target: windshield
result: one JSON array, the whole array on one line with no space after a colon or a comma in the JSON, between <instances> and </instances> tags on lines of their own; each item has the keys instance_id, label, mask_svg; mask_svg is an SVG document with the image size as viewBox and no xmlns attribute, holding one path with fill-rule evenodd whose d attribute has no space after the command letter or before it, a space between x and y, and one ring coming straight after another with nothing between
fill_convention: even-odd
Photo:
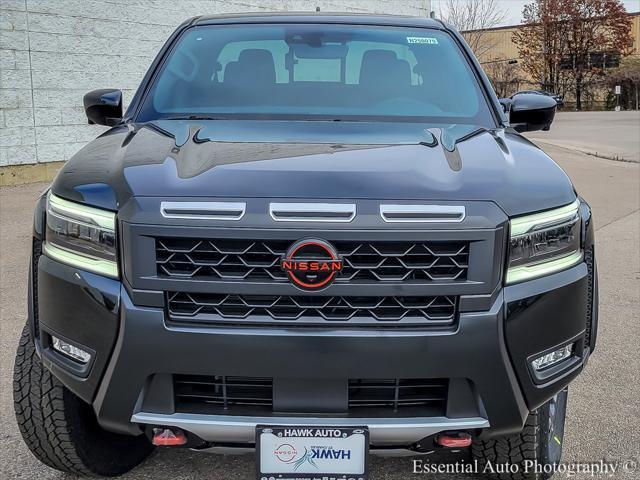
<instances>
[{"instance_id":1,"label":"windshield","mask_svg":"<svg viewBox=\"0 0 640 480\"><path fill-rule=\"evenodd\" d=\"M153 119L194 117L229 118L305 119L415 121L442 124L463 123L494 127L486 100L466 59L452 38L447 33L433 29L318 24L306 25L278 24L198 26L186 31L171 50L144 101L137 120L148 121Z\"/></svg>"}]
</instances>

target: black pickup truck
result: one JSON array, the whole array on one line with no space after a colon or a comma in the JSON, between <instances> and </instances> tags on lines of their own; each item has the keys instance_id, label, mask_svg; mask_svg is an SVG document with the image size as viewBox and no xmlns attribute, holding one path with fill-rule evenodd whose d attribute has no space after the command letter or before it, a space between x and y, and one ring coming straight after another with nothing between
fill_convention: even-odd
<instances>
[{"instance_id":1,"label":"black pickup truck","mask_svg":"<svg viewBox=\"0 0 640 480\"><path fill-rule=\"evenodd\" d=\"M132 469L159 446L225 453L256 451L256 478L367 478L369 453L418 455L440 449L465 449L481 466L507 464L519 468L500 477L547 478L560 460L569 383L580 373L595 346L597 327L597 281L591 211L562 169L518 132L549 128L557 102L544 96L522 94L500 101L461 35L435 19L382 16L272 14L196 17L180 25L162 48L125 112L120 90L94 90L83 98L89 122L112 127L75 154L36 205L29 287L29 315L18 350L15 369L15 411L25 441L38 460L61 471L113 477Z\"/></svg>"}]
</instances>

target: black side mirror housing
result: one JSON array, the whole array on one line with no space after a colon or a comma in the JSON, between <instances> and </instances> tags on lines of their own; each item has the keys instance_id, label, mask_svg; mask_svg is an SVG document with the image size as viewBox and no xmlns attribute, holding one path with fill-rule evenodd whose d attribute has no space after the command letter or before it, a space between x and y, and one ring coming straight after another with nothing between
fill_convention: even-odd
<instances>
[{"instance_id":1,"label":"black side mirror housing","mask_svg":"<svg viewBox=\"0 0 640 480\"><path fill-rule=\"evenodd\" d=\"M509 120L512 127L519 132L536 131L541 130L548 131L554 118L557 106L556 100L551 97L543 95L525 93L521 93L512 96L509 100L511 101L509 113ZM501 99L501 103L504 105Z\"/></svg>"},{"instance_id":2,"label":"black side mirror housing","mask_svg":"<svg viewBox=\"0 0 640 480\"><path fill-rule=\"evenodd\" d=\"M123 100L122 91L115 89L100 89L91 91L84 95L83 100L84 107L88 120L88 124L96 124L110 126L116 125L122 120L123 114Z\"/></svg>"}]
</instances>

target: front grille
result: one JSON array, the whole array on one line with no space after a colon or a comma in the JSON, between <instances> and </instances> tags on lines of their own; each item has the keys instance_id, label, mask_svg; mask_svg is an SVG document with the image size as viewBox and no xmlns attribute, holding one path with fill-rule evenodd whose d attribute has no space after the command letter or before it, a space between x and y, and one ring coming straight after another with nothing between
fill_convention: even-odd
<instances>
[{"instance_id":1,"label":"front grille","mask_svg":"<svg viewBox=\"0 0 640 480\"><path fill-rule=\"evenodd\" d=\"M258 321L260 317L278 321L294 321L310 319L332 322L343 322L359 319L368 319L374 323L387 322L416 321L423 324L434 325L450 325L454 323L456 311L456 298L449 296L413 297L307 296L230 295L220 294L175 292L167 292L167 302L170 316L175 320L194 319L206 320L243 319L252 316L251 320Z\"/></svg>"},{"instance_id":2,"label":"front grille","mask_svg":"<svg viewBox=\"0 0 640 480\"><path fill-rule=\"evenodd\" d=\"M228 415L267 415L273 412L273 379L257 377L189 375L174 375L174 394L176 411L182 413L202 413ZM348 414L355 417L432 416L445 416L448 388L448 379L413 379L393 378L391 379L348 379Z\"/></svg>"},{"instance_id":3,"label":"front grille","mask_svg":"<svg viewBox=\"0 0 640 480\"><path fill-rule=\"evenodd\" d=\"M357 410L392 410L393 412L412 411L419 415L421 411L424 416L428 412L434 416L445 415L448 385L448 381L444 379L349 379L349 408L350 412Z\"/></svg>"},{"instance_id":4,"label":"front grille","mask_svg":"<svg viewBox=\"0 0 640 480\"><path fill-rule=\"evenodd\" d=\"M251 280L282 282L289 281L280 267L280 262L293 240L254 241L248 240L222 239L156 238L156 267L158 276L168 278L181 278L206 279L226 281ZM344 261L344 268L336 278L336 282L406 282L463 281L467 279L469 242L435 242L332 242Z\"/></svg>"},{"instance_id":5,"label":"front grille","mask_svg":"<svg viewBox=\"0 0 640 480\"><path fill-rule=\"evenodd\" d=\"M273 382L272 378L221 376L182 375L174 375L174 394L176 402L177 412L188 412L193 408L206 406L211 411L218 411L229 414L236 412L240 415L244 411L257 413L261 411L266 412L272 411Z\"/></svg>"}]
</instances>

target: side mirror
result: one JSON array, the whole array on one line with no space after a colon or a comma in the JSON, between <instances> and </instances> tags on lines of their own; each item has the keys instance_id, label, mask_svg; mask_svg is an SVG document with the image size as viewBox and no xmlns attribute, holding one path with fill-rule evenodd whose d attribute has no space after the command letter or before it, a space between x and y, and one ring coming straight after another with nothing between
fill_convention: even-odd
<instances>
[{"instance_id":1,"label":"side mirror","mask_svg":"<svg viewBox=\"0 0 640 480\"><path fill-rule=\"evenodd\" d=\"M516 94L511 97L511 105L509 118L511 126L518 132L536 131L541 130L548 131L554 118L557 106L556 100L551 97L543 95L524 93Z\"/></svg>"},{"instance_id":2,"label":"side mirror","mask_svg":"<svg viewBox=\"0 0 640 480\"><path fill-rule=\"evenodd\" d=\"M114 89L101 89L91 91L84 95L83 100L84 107L88 120L88 124L95 124L111 126L115 125L120 122L123 116L123 110L122 91Z\"/></svg>"}]
</instances>

